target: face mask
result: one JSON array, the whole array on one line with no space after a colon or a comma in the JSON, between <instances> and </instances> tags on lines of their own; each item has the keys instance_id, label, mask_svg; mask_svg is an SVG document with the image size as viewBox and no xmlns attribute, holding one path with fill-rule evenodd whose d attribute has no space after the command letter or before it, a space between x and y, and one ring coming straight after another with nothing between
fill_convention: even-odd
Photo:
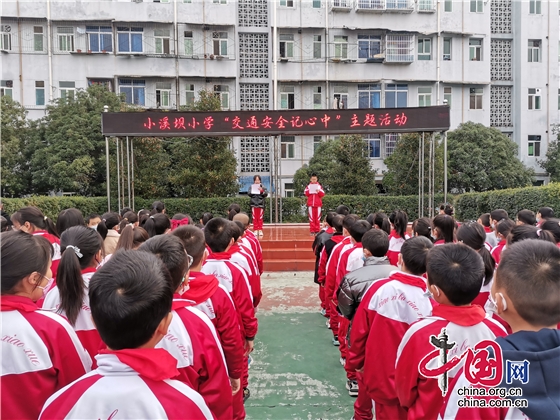
<instances>
[{"instance_id":1,"label":"face mask","mask_svg":"<svg viewBox=\"0 0 560 420\"><path fill-rule=\"evenodd\" d=\"M438 239L436 235L432 234L431 235L432 239L435 241Z\"/></svg>"},{"instance_id":2,"label":"face mask","mask_svg":"<svg viewBox=\"0 0 560 420\"><path fill-rule=\"evenodd\" d=\"M489 297L489 310L492 312L497 314L498 312L497 302L494 298L490 292ZM507 302L504 297L502 293L498 293L495 295L499 295L501 297L503 305L503 310L506 311L507 309Z\"/></svg>"},{"instance_id":3,"label":"face mask","mask_svg":"<svg viewBox=\"0 0 560 420\"><path fill-rule=\"evenodd\" d=\"M46 286L41 286L37 285L37 289L38 288L42 290L43 298L45 297L48 292L48 290L49 292L54 281L54 278L50 278L50 279L45 276L42 277L47 278L48 282Z\"/></svg>"},{"instance_id":4,"label":"face mask","mask_svg":"<svg viewBox=\"0 0 560 420\"><path fill-rule=\"evenodd\" d=\"M536 220L538 224L541 220L541 218L537 217Z\"/></svg>"},{"instance_id":5,"label":"face mask","mask_svg":"<svg viewBox=\"0 0 560 420\"><path fill-rule=\"evenodd\" d=\"M96 231L97 231L98 224L97 226L97 224L95 225L90 226L90 228Z\"/></svg>"},{"instance_id":6,"label":"face mask","mask_svg":"<svg viewBox=\"0 0 560 420\"><path fill-rule=\"evenodd\" d=\"M429 290L428 288L425 293L422 295L430 299L434 299L434 296L433 295Z\"/></svg>"},{"instance_id":7,"label":"face mask","mask_svg":"<svg viewBox=\"0 0 560 420\"><path fill-rule=\"evenodd\" d=\"M397 267L399 271L402 271L402 265L399 263L397 263Z\"/></svg>"},{"instance_id":8,"label":"face mask","mask_svg":"<svg viewBox=\"0 0 560 420\"><path fill-rule=\"evenodd\" d=\"M491 223L492 230L493 229L495 229L495 223Z\"/></svg>"},{"instance_id":9,"label":"face mask","mask_svg":"<svg viewBox=\"0 0 560 420\"><path fill-rule=\"evenodd\" d=\"M364 254L362 256L362 260L365 262L366 261L368 257Z\"/></svg>"}]
</instances>

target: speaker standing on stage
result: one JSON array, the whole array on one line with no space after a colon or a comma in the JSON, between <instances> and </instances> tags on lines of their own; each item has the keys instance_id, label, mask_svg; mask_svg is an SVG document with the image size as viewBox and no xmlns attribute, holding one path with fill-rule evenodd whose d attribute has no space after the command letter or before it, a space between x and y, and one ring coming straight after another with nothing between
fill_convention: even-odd
<instances>
[{"instance_id":1,"label":"speaker standing on stage","mask_svg":"<svg viewBox=\"0 0 560 420\"><path fill-rule=\"evenodd\" d=\"M263 220L265 205L265 199L268 194L262 183L260 175L255 175L253 178L253 184L249 188L248 194L251 199L250 203L252 211L253 228L255 235L259 237L263 237Z\"/></svg>"}]
</instances>

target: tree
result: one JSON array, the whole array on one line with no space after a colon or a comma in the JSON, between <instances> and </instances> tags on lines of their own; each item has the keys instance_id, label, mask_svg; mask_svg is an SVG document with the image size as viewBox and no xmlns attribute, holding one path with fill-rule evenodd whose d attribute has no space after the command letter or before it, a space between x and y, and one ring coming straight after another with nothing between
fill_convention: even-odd
<instances>
[{"instance_id":1,"label":"tree","mask_svg":"<svg viewBox=\"0 0 560 420\"><path fill-rule=\"evenodd\" d=\"M337 139L330 139L320 145L308 165L299 169L294 176L294 186L296 195L301 195L309 181L309 177L313 173L318 174L319 180L326 192L333 194L368 195L373 195L377 193L375 178L376 172L372 168L367 153L367 144L360 135L345 135Z\"/></svg>"},{"instance_id":2,"label":"tree","mask_svg":"<svg viewBox=\"0 0 560 420\"><path fill-rule=\"evenodd\" d=\"M393 154L384 160L387 169L384 173L383 186L390 195L418 195L419 173L419 146L421 139L421 134L406 134L401 136L397 142ZM435 193L443 191L443 145L436 136L435 143ZM424 161L425 190L427 193L429 183L428 172L430 155L429 142L429 134L425 136Z\"/></svg>"},{"instance_id":3,"label":"tree","mask_svg":"<svg viewBox=\"0 0 560 420\"><path fill-rule=\"evenodd\" d=\"M170 143L169 150L171 158L171 164L173 169L170 173L169 180L172 186L171 191L173 195L184 197L216 197L232 195L237 193L239 189L237 177L237 161L234 153L231 148L231 137L193 137L195 138L178 139ZM220 99L212 92L201 90L197 101L192 108L193 111L219 111L221 107Z\"/></svg>"},{"instance_id":4,"label":"tree","mask_svg":"<svg viewBox=\"0 0 560 420\"><path fill-rule=\"evenodd\" d=\"M526 167L517 157L518 145L495 128L490 128L471 122L461 124L456 130L448 132L448 152L449 188L462 192L477 192L497 189L514 188L531 185L534 174L533 170Z\"/></svg>"},{"instance_id":5,"label":"tree","mask_svg":"<svg viewBox=\"0 0 560 420\"><path fill-rule=\"evenodd\" d=\"M546 159L538 161L539 165L549 174L551 181L556 182L560 182L560 125L556 125L552 128L553 133L557 134L557 139L549 143L546 155Z\"/></svg>"}]
</instances>

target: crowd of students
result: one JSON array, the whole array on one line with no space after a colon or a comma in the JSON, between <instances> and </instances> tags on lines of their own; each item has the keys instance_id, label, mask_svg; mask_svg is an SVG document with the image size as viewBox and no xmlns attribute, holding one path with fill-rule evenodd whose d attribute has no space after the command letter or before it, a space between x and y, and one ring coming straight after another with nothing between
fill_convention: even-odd
<instances>
[{"instance_id":1,"label":"crowd of students","mask_svg":"<svg viewBox=\"0 0 560 420\"><path fill-rule=\"evenodd\" d=\"M188 215L178 214L168 218L163 202L155 202L150 210L135 211L126 207L119 213L91 214L85 219L78 209L67 209L60 213L55 224L36 207L24 207L10 216L6 215L5 231L1 235L1 268L2 354L1 411L3 419L119 418L136 419L182 418L187 419L245 419L244 402L250 397L248 368L258 325L255 315L261 296L260 277L263 270L262 251L258 238L248 229L250 217L234 205L227 214L231 220L206 213L197 224Z\"/></svg>"},{"instance_id":2,"label":"crowd of students","mask_svg":"<svg viewBox=\"0 0 560 420\"><path fill-rule=\"evenodd\" d=\"M456 223L451 205L442 205L439 214L432 219L426 217L415 220L409 230L407 213L400 211L371 214L363 221L343 205L326 214L322 231L315 238L313 248L316 258L315 281L319 286L322 314L327 318L326 325L332 332L332 344L338 347L349 395L355 398L353 420L386 420L413 419L560 419L560 301L560 219L555 219L552 208L542 207L536 214L529 210L520 210L513 221L503 208L481 215L477 221ZM481 388L491 380L504 391L476 401L464 399L468 389Z\"/></svg>"}]
</instances>

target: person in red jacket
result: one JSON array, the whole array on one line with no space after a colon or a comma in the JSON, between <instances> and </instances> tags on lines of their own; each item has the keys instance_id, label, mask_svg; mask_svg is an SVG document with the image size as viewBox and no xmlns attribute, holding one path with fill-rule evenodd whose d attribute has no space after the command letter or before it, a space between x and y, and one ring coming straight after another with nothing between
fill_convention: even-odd
<instances>
[{"instance_id":1,"label":"person in red jacket","mask_svg":"<svg viewBox=\"0 0 560 420\"><path fill-rule=\"evenodd\" d=\"M400 406L396 391L395 376L395 365L398 347L410 324L423 317L431 315L432 303L426 295L427 286L424 277L428 252L433 248L433 244L426 237L415 237L404 242L398 260L400 271L393 272L389 278L378 280L372 284L363 297L353 320L346 369L362 372L363 383L369 396L374 402L376 420L396 420L407 419L406 411ZM355 411L354 419L361 419L359 413Z\"/></svg>"},{"instance_id":2,"label":"person in red jacket","mask_svg":"<svg viewBox=\"0 0 560 420\"><path fill-rule=\"evenodd\" d=\"M445 336L449 343L456 343L447 353L447 360L461 356L467 349L472 348L482 340L490 340L507 335L505 328L486 314L482 307L471 303L478 296L481 284L485 277L483 260L476 251L464 244L446 244L434 248L428 254L427 265L428 289L438 304L433 308L431 316L422 319L412 324L404 336L398 348L395 378L396 390L401 406L407 410L407 419L417 419L436 420L449 384L463 364L464 360L446 373L446 377L426 376L419 371L422 361L437 349L432 343L431 336L441 339ZM425 366L433 370L442 365L439 352Z\"/></svg>"},{"instance_id":3,"label":"person in red jacket","mask_svg":"<svg viewBox=\"0 0 560 420\"><path fill-rule=\"evenodd\" d=\"M510 219L502 219L501 221L497 222L495 230L498 243L492 250L491 254L495 261L497 266L498 264L499 266L501 254L506 247L507 243L507 238L511 231L515 227L515 223Z\"/></svg>"},{"instance_id":4,"label":"person in red jacket","mask_svg":"<svg viewBox=\"0 0 560 420\"><path fill-rule=\"evenodd\" d=\"M68 322L61 316L38 308L36 302L41 298L51 276L51 265L52 247L48 240L40 236L33 236L20 231L10 231L0 234L1 272L1 315L0 319L2 332L1 350L2 354L2 364L0 388L1 393L0 408L3 419L37 419L44 403L54 393L91 370L91 359Z\"/></svg>"},{"instance_id":5,"label":"person in red jacket","mask_svg":"<svg viewBox=\"0 0 560 420\"><path fill-rule=\"evenodd\" d=\"M249 217L245 212L240 212L233 217L233 221L237 221L241 222L244 226L244 233L242 237L242 241L245 245L251 249L255 258L260 275L262 275L264 271L264 266L263 262L262 249L260 242L253 232L249 228Z\"/></svg>"},{"instance_id":6,"label":"person in red jacket","mask_svg":"<svg viewBox=\"0 0 560 420\"><path fill-rule=\"evenodd\" d=\"M322 197L324 197L325 193L321 185L319 184L317 175L313 173L310 178L310 184L308 184L304 192L307 197L308 214L309 218L310 232L313 236L320 232L320 223L322 207Z\"/></svg>"},{"instance_id":7,"label":"person in red jacket","mask_svg":"<svg viewBox=\"0 0 560 420\"><path fill-rule=\"evenodd\" d=\"M176 358L179 375L174 378L192 386L195 391L199 392L214 415L218 419L231 419L233 415L232 406L233 402L232 391L228 375L225 359L214 327L208 318L202 313L192 307L193 302L180 297L188 278L192 257L188 256L180 239L172 235L157 235L140 246L139 251L149 252L159 257L169 271L171 284L175 294L172 306L173 316L166 335L157 343L156 348L163 348Z\"/></svg>"},{"instance_id":8,"label":"person in red jacket","mask_svg":"<svg viewBox=\"0 0 560 420\"><path fill-rule=\"evenodd\" d=\"M243 224L238 221L233 222L229 222L233 225L231 227L234 243L228 251L231 256L230 260L240 266L245 272L248 278L251 287L251 291L253 298L253 303L255 308L257 307L262 297L261 284L261 277L257 267L251 250L246 247L241 241L241 237L244 232Z\"/></svg>"}]
</instances>

